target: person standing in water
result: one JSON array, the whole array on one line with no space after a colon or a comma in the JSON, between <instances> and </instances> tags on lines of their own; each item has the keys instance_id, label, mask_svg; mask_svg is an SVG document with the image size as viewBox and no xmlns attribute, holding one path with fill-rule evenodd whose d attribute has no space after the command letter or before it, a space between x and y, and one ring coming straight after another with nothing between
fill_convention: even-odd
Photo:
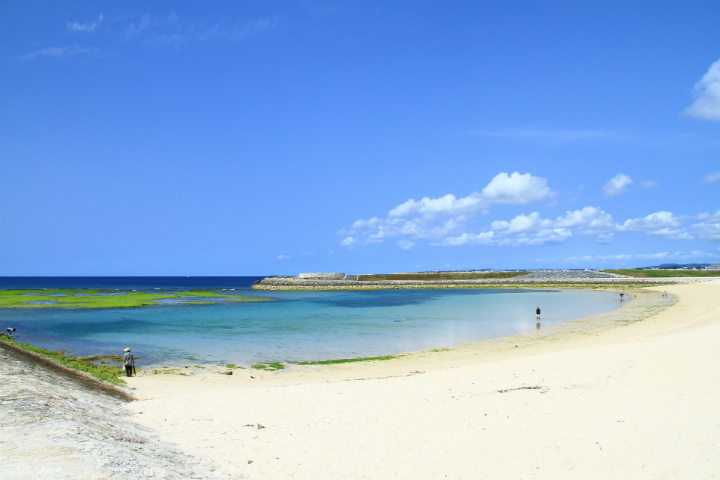
<instances>
[{"instance_id":1,"label":"person standing in water","mask_svg":"<svg viewBox=\"0 0 720 480\"><path fill-rule=\"evenodd\" d=\"M540 317L541 311L540 307L537 307L536 310L536 319L539 320L540 320Z\"/></svg>"},{"instance_id":2,"label":"person standing in water","mask_svg":"<svg viewBox=\"0 0 720 480\"><path fill-rule=\"evenodd\" d=\"M125 348L124 350L125 352L123 360L123 366L126 371L127 377L131 377L134 369L134 357L132 353L130 348Z\"/></svg>"}]
</instances>

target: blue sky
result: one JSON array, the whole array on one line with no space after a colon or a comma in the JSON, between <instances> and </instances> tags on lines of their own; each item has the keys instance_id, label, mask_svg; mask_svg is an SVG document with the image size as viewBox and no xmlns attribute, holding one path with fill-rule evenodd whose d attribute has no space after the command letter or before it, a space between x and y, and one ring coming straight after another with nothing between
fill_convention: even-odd
<instances>
[{"instance_id":1,"label":"blue sky","mask_svg":"<svg viewBox=\"0 0 720 480\"><path fill-rule=\"evenodd\" d=\"M4 2L0 3L0 275L254 275L325 271L356 273L473 268L613 268L720 260L720 2L505 1L213 2Z\"/></svg>"}]
</instances>

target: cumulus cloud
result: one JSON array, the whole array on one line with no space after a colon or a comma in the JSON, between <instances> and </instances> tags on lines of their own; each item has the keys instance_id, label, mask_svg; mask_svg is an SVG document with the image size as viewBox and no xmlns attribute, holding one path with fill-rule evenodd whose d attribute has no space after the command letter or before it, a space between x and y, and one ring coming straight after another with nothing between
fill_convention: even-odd
<instances>
[{"instance_id":1,"label":"cumulus cloud","mask_svg":"<svg viewBox=\"0 0 720 480\"><path fill-rule=\"evenodd\" d=\"M546 199L551 196L551 190L546 184L546 179L532 176L530 173L522 174L515 172L510 175L504 172L494 177L490 183L482 190L482 196L491 203L515 205L522 205Z\"/></svg>"},{"instance_id":2,"label":"cumulus cloud","mask_svg":"<svg viewBox=\"0 0 720 480\"><path fill-rule=\"evenodd\" d=\"M635 232L676 240L693 240L720 241L720 212L677 216L668 211L661 211L615 224L611 214L596 206L588 206L554 217L544 217L540 212L522 213L507 220L498 219L478 229L469 227L477 216L487 214L493 205L523 205L553 198L555 194L550 190L545 179L516 172L509 174L503 172L497 175L481 190L459 198L451 194L436 198L425 197L420 200L410 199L390 210L386 218L375 217L355 221L349 228L337 232L345 237L339 244L346 248L393 239L398 247L407 250L414 247L420 238L435 246L462 246L466 245L499 246L547 245L567 242L577 235L595 235L598 243L610 244L618 232ZM605 186L607 194L617 194L632 184L632 178L619 173ZM655 181L645 181L641 185L648 188L656 185Z\"/></svg>"},{"instance_id":3,"label":"cumulus cloud","mask_svg":"<svg viewBox=\"0 0 720 480\"><path fill-rule=\"evenodd\" d=\"M542 245L567 242L573 235L573 231L580 234L596 234L615 229L611 215L597 207L588 206L581 210L567 211L565 215L554 219L544 218L537 212L533 212L528 215L520 214L508 221L498 220L491 223L488 231L477 234L464 233L460 235L446 237L440 241L436 241L433 245L451 246L470 245L507 246Z\"/></svg>"},{"instance_id":4,"label":"cumulus cloud","mask_svg":"<svg viewBox=\"0 0 720 480\"><path fill-rule=\"evenodd\" d=\"M695 238L711 241L720 241L720 210L713 214L703 213L696 215L689 215L675 216L672 212L662 211L651 214L645 217L629 219L616 227L616 231L636 231L651 235L657 235L676 240L690 240Z\"/></svg>"},{"instance_id":5,"label":"cumulus cloud","mask_svg":"<svg viewBox=\"0 0 720 480\"><path fill-rule=\"evenodd\" d=\"M646 216L646 217L631 219L626 220L623 224L618 226L618 230L623 231L652 231L664 228L675 228L681 226L681 220L678 218L673 216L672 212L665 211L661 211Z\"/></svg>"},{"instance_id":6,"label":"cumulus cloud","mask_svg":"<svg viewBox=\"0 0 720 480\"><path fill-rule=\"evenodd\" d=\"M400 248L404 250L408 250L412 248L415 244L416 243L405 239L397 241L397 244Z\"/></svg>"},{"instance_id":7,"label":"cumulus cloud","mask_svg":"<svg viewBox=\"0 0 720 480\"><path fill-rule=\"evenodd\" d=\"M695 85L694 90L694 94L696 98L693 104L684 111L685 114L699 119L720 121L720 59L711 65L708 71Z\"/></svg>"},{"instance_id":8,"label":"cumulus cloud","mask_svg":"<svg viewBox=\"0 0 720 480\"><path fill-rule=\"evenodd\" d=\"M616 196L624 192L627 188L633 181L630 176L621 173L610 179L603 189L608 196Z\"/></svg>"},{"instance_id":9,"label":"cumulus cloud","mask_svg":"<svg viewBox=\"0 0 720 480\"><path fill-rule=\"evenodd\" d=\"M716 171L718 172L712 172L708 174L703 178L701 183L705 184L709 184L714 183L718 181L720 181L720 171Z\"/></svg>"},{"instance_id":10,"label":"cumulus cloud","mask_svg":"<svg viewBox=\"0 0 720 480\"><path fill-rule=\"evenodd\" d=\"M641 218L629 219L617 226L617 231L638 231L653 235L658 235L673 239L690 239L695 238L681 228L686 222L689 217L675 217L672 212L664 211L660 211Z\"/></svg>"},{"instance_id":11,"label":"cumulus cloud","mask_svg":"<svg viewBox=\"0 0 720 480\"><path fill-rule=\"evenodd\" d=\"M418 201L411 199L392 209L387 216L391 218L403 218L416 214L426 217L435 217L441 215L457 216L462 215L475 215L487 212L492 204L522 205L548 198L553 195L544 178L534 177L530 173L522 174L515 172L509 175L503 172L494 177L480 192L474 192L466 197L458 198L451 194L434 199L425 197ZM377 217L366 221L355 222L378 222Z\"/></svg>"},{"instance_id":12,"label":"cumulus cloud","mask_svg":"<svg viewBox=\"0 0 720 480\"><path fill-rule=\"evenodd\" d=\"M72 31L85 32L94 32L99 25L103 19L103 14L101 13L95 22L89 23L69 22L67 24L67 28Z\"/></svg>"},{"instance_id":13,"label":"cumulus cloud","mask_svg":"<svg viewBox=\"0 0 720 480\"><path fill-rule=\"evenodd\" d=\"M587 206L581 210L567 211L565 216L558 217L554 220L550 219L543 219L538 212L534 212L529 215L521 214L509 221L493 221L490 228L495 231L502 233L519 233L537 231L544 229L571 228L578 228L580 233L587 234L600 233L608 230L612 230L614 226L612 216L601 209L597 207Z\"/></svg>"},{"instance_id":14,"label":"cumulus cloud","mask_svg":"<svg viewBox=\"0 0 720 480\"><path fill-rule=\"evenodd\" d=\"M714 215L701 216L702 220L701 222L693 224L690 228L697 236L699 238L703 240L716 241L720 241L720 209Z\"/></svg>"},{"instance_id":15,"label":"cumulus cloud","mask_svg":"<svg viewBox=\"0 0 720 480\"><path fill-rule=\"evenodd\" d=\"M425 197L419 200L410 199L390 210L386 218L373 217L366 220L362 219L354 222L349 229L342 229L339 233L343 235L351 235L352 240L345 239L340 243L344 246L350 246L361 241L365 243L381 242L390 237L403 236L418 238L427 238L436 240L460 233L466 223L475 216L487 214L492 205L521 205L553 198L555 194L547 185L547 179L533 176L529 173L521 174L517 172L510 174L503 172L494 177L485 187L464 197L457 197L451 194L436 198Z\"/></svg>"}]
</instances>

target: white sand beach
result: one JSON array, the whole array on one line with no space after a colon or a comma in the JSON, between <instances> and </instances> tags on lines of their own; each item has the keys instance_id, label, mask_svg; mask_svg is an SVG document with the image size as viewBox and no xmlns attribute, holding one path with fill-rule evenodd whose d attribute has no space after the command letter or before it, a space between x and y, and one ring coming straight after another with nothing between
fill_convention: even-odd
<instances>
[{"instance_id":1,"label":"white sand beach","mask_svg":"<svg viewBox=\"0 0 720 480\"><path fill-rule=\"evenodd\" d=\"M159 432L159 438L216 465L216 475L234 478L301 479L405 479L652 478L711 479L720 474L720 280L658 288L678 297L679 302L658 314L633 323L614 322L612 328L587 325L540 336L524 335L463 346L446 351L420 353L385 362L299 367L274 373L237 369L231 377L212 373L192 376L154 375L131 378L139 400L126 406L137 414L132 419ZM632 300L623 314L632 314Z\"/></svg>"}]
</instances>

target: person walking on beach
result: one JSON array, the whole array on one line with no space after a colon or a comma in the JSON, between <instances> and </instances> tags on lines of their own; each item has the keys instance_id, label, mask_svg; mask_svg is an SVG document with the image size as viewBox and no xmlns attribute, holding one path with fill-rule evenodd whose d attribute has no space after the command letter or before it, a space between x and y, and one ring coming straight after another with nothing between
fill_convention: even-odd
<instances>
[{"instance_id":1,"label":"person walking on beach","mask_svg":"<svg viewBox=\"0 0 720 480\"><path fill-rule=\"evenodd\" d=\"M126 371L127 377L131 377L133 373L134 369L134 357L132 353L130 348L125 348L124 350L125 352L123 360L123 366Z\"/></svg>"},{"instance_id":2,"label":"person walking on beach","mask_svg":"<svg viewBox=\"0 0 720 480\"><path fill-rule=\"evenodd\" d=\"M540 317L541 311L540 307L537 307L536 310L536 319L539 320L540 320Z\"/></svg>"}]
</instances>

